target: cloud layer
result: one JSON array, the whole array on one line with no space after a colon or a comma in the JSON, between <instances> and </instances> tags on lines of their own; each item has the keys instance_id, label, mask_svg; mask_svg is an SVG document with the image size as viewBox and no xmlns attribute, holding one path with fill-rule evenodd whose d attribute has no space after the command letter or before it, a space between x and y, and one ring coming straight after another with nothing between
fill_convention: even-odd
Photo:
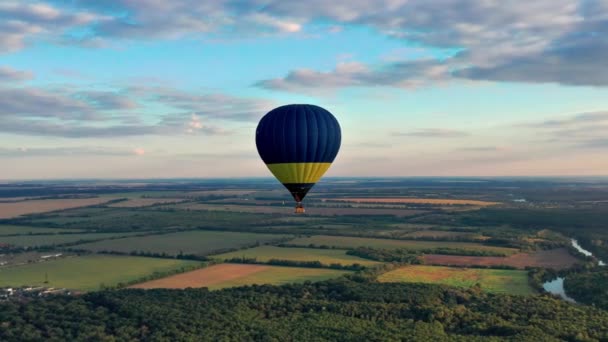
<instances>
[{"instance_id":1,"label":"cloud layer","mask_svg":"<svg viewBox=\"0 0 608 342\"><path fill-rule=\"evenodd\" d=\"M19 82L28 80L34 77L33 73L26 71L16 70L9 67L4 66L0 66L0 83L5 82Z\"/></svg>"},{"instance_id":2,"label":"cloud layer","mask_svg":"<svg viewBox=\"0 0 608 342\"><path fill-rule=\"evenodd\" d=\"M309 70L295 70L280 78L259 81L257 85L266 88L291 91L298 91L304 88L337 88L351 86L393 86L400 87L423 86L431 82L461 79L538 83L556 83L568 85L608 86L608 75L604 63L608 55L608 5L600 0L542 0L523 2L514 0L500 1L450 0L432 1L416 0L340 1L328 2L317 0L304 2L280 1L272 2L265 9L277 15L294 16L308 21L326 20L345 25L354 25L370 27L385 35L431 48L458 48L461 52L446 60L418 61L386 64L372 67L358 66L356 71L339 67L329 72L317 72Z\"/></svg>"},{"instance_id":3,"label":"cloud layer","mask_svg":"<svg viewBox=\"0 0 608 342\"><path fill-rule=\"evenodd\" d=\"M232 122L252 122L272 108L273 103L266 100L239 97L216 93L201 95L175 89L151 87L135 87L112 90L75 90L71 88L47 89L32 87L0 87L0 133L78 138L112 137L144 135L161 135L204 134L209 135L226 134L230 132L220 126Z\"/></svg>"},{"instance_id":4,"label":"cloud layer","mask_svg":"<svg viewBox=\"0 0 608 342\"><path fill-rule=\"evenodd\" d=\"M71 10L67 10L53 5L49 3L31 3L27 1L13 1L9 0L0 2L0 53L15 51L25 47L28 39L35 37L45 36L50 37L51 40L58 39L69 30L87 25L102 18L98 15L89 11Z\"/></svg>"},{"instance_id":5,"label":"cloud layer","mask_svg":"<svg viewBox=\"0 0 608 342\"><path fill-rule=\"evenodd\" d=\"M608 6L604 0L539 0L524 2L517 0L493 1L463 0L341 0L333 1L317 0L303 1L287 0L200 1L196 0L164 1L151 0L51 1L36 3L9 0L0 4L0 51L8 52L23 48L29 40L44 39L64 44L98 45L99 41L134 39L173 39L185 37L234 37L286 34L304 34L313 27L325 24L330 32L338 28L354 26L371 28L382 35L427 48L457 48L459 53L445 60L395 61L379 65L341 64L331 71L297 69L273 79L260 80L256 85L262 88L291 91L358 86L416 87L456 79L524 82L592 86L607 86L608 82L605 61L608 55Z\"/></svg>"}]
</instances>

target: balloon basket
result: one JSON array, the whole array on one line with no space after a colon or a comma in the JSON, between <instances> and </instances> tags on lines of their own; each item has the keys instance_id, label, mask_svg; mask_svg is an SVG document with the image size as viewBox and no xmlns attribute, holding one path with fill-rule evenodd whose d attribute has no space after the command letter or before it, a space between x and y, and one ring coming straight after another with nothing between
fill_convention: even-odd
<instances>
[{"instance_id":1,"label":"balloon basket","mask_svg":"<svg viewBox=\"0 0 608 342\"><path fill-rule=\"evenodd\" d=\"M305 210L302 204L301 203L297 203L296 207L295 208L295 212L296 214L300 214L305 213Z\"/></svg>"}]
</instances>

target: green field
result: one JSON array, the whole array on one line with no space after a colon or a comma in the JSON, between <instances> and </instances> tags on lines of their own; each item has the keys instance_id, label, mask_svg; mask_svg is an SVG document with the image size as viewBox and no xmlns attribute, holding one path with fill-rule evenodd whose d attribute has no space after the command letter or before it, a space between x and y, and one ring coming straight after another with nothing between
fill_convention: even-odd
<instances>
[{"instance_id":1,"label":"green field","mask_svg":"<svg viewBox=\"0 0 608 342\"><path fill-rule=\"evenodd\" d=\"M43 233L49 234L65 232L79 232L83 230L71 229L47 228L33 227L27 226L5 225L0 225L0 236L8 235L23 234L23 235L30 234L45 234Z\"/></svg>"},{"instance_id":2,"label":"green field","mask_svg":"<svg viewBox=\"0 0 608 342\"><path fill-rule=\"evenodd\" d=\"M461 287L470 287L480 283L481 288L490 292L515 294L520 295L526 295L535 293L528 283L528 278L527 271L515 270L481 269L457 268L451 267L433 266L414 265L401 268L385 273L378 277L379 282L408 282L435 283Z\"/></svg>"},{"instance_id":3,"label":"green field","mask_svg":"<svg viewBox=\"0 0 608 342\"><path fill-rule=\"evenodd\" d=\"M30 235L8 236L0 236L0 243L3 243L23 247L48 246L69 243L87 240L90 241L99 239L103 239L140 234L135 232L133 233L125 232L123 233L109 233L65 234L39 235Z\"/></svg>"},{"instance_id":4,"label":"green field","mask_svg":"<svg viewBox=\"0 0 608 342\"><path fill-rule=\"evenodd\" d=\"M511 254L517 252L517 249L511 248L488 246L477 243L441 241L394 240L390 239L364 238L356 237L336 236L316 235L316 236L297 238L288 242L290 244L305 246L312 244L318 246L332 246L342 248L371 247L381 249L390 249L403 248L415 250L442 248L448 248L472 250L489 251L498 253Z\"/></svg>"},{"instance_id":5,"label":"green field","mask_svg":"<svg viewBox=\"0 0 608 342\"><path fill-rule=\"evenodd\" d=\"M198 262L181 260L123 256L88 255L77 257L70 257L13 267L0 268L0 287L13 286L40 286L71 289L87 291L99 289L101 284L108 286L137 279L155 272L164 272L183 267L201 264ZM48 275L48 283L44 285L45 275Z\"/></svg>"},{"instance_id":6,"label":"green field","mask_svg":"<svg viewBox=\"0 0 608 342\"><path fill-rule=\"evenodd\" d=\"M22 219L24 225L30 224L38 226L59 226L63 228L72 228L101 231L108 230L115 231L120 230L131 231L158 230L177 227L181 228L218 227L226 228L230 227L239 228L247 226L269 216L260 214L213 211L165 211L157 209L109 208L82 208Z\"/></svg>"},{"instance_id":7,"label":"green field","mask_svg":"<svg viewBox=\"0 0 608 342\"><path fill-rule=\"evenodd\" d=\"M334 264L349 265L357 264L364 265L372 265L380 263L354 256L347 255L345 250L333 249L292 248L286 248L271 246L260 246L254 248L227 253L214 256L214 258L225 260L233 258L253 258L265 262L274 259L298 261L318 261L326 265Z\"/></svg>"},{"instance_id":8,"label":"green field","mask_svg":"<svg viewBox=\"0 0 608 342\"><path fill-rule=\"evenodd\" d=\"M164 253L172 255L176 255L180 253L187 254L205 255L213 252L218 251L252 245L256 243L266 243L290 237L289 235L261 234L207 231L186 231L184 232L109 240L83 244L73 247L93 251L111 251L128 253L134 251L152 253Z\"/></svg>"}]
</instances>

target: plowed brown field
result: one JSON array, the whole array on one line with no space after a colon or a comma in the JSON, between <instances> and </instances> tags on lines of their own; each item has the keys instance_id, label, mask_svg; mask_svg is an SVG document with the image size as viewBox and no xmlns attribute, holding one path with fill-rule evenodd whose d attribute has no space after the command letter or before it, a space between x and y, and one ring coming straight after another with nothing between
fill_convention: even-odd
<instances>
[{"instance_id":1,"label":"plowed brown field","mask_svg":"<svg viewBox=\"0 0 608 342\"><path fill-rule=\"evenodd\" d=\"M130 286L133 288L141 288L145 289L158 288L172 288L177 289L205 287L243 277L265 270L269 266L259 265L231 264L219 264L189 272L147 282Z\"/></svg>"}]
</instances>

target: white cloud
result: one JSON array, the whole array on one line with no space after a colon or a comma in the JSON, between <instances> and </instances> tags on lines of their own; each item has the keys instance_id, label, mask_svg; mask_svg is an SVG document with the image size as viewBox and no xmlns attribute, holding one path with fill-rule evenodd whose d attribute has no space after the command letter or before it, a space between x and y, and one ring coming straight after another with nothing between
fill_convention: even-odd
<instances>
[{"instance_id":1,"label":"white cloud","mask_svg":"<svg viewBox=\"0 0 608 342\"><path fill-rule=\"evenodd\" d=\"M451 138L466 137L472 135L468 132L459 130L446 129L432 128L423 129L403 132L393 132L392 135L402 137L410 137L433 138Z\"/></svg>"},{"instance_id":2,"label":"white cloud","mask_svg":"<svg viewBox=\"0 0 608 342\"><path fill-rule=\"evenodd\" d=\"M253 122L275 106L272 101L252 98L245 98L218 93L206 94L194 94L176 89L152 87L141 87L121 88L113 90L79 90L69 86L53 89L34 87L0 87L0 133L7 133L25 135L54 136L73 138L86 138L149 135L175 135L188 134L221 135L230 134L231 131L221 126L233 122ZM148 115L143 119L146 107L139 102L166 107L165 111Z\"/></svg>"},{"instance_id":3,"label":"white cloud","mask_svg":"<svg viewBox=\"0 0 608 342\"><path fill-rule=\"evenodd\" d=\"M142 156L146 153L144 149L140 147L133 149L133 154L137 155L138 156Z\"/></svg>"},{"instance_id":4,"label":"white cloud","mask_svg":"<svg viewBox=\"0 0 608 342\"><path fill-rule=\"evenodd\" d=\"M12 68L4 66L0 66L0 82L7 81L16 82L28 80L32 79L34 77L33 73L28 71L16 70Z\"/></svg>"},{"instance_id":5,"label":"white cloud","mask_svg":"<svg viewBox=\"0 0 608 342\"><path fill-rule=\"evenodd\" d=\"M24 48L27 40L36 36L46 35L58 37L71 29L89 24L101 18L101 17L93 13L80 11L68 11L55 7L48 3L30 3L26 1L17 1L5 0L0 3L0 52L11 52Z\"/></svg>"}]
</instances>

